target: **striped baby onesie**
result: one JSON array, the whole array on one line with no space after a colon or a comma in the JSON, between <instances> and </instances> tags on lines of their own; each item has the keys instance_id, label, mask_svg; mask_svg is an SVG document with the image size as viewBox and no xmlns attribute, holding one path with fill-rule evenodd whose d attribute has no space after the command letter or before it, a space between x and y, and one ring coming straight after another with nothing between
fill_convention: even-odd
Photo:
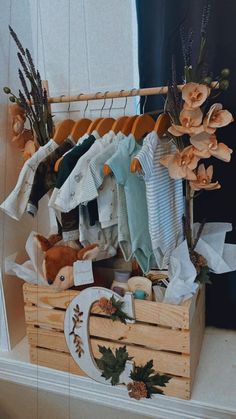
<instances>
[{"instance_id":1,"label":"striped baby onesie","mask_svg":"<svg viewBox=\"0 0 236 419\"><path fill-rule=\"evenodd\" d=\"M148 210L149 228L154 254L158 267L162 269L167 267L170 254L177 245L177 243L182 237L182 217L184 213L184 209L183 188L181 180L174 180L169 177L168 170L160 164L160 157L175 152L175 147L172 143L165 144L159 140L157 134L154 130L145 138L141 151L135 156L140 162L143 170L144 178L146 185L146 193Z\"/></svg>"}]
</instances>

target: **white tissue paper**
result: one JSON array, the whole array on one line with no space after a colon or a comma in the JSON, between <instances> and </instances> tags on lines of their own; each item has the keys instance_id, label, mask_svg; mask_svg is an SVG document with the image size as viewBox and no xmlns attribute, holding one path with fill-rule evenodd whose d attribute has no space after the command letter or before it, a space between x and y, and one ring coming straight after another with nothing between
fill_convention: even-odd
<instances>
[{"instance_id":1,"label":"white tissue paper","mask_svg":"<svg viewBox=\"0 0 236 419\"><path fill-rule=\"evenodd\" d=\"M195 268L190 259L188 250L187 241L185 240L172 252L170 257L169 264L168 273L169 283L166 290L165 295L163 302L170 304L179 304L183 301L191 297L196 291L198 287L198 284L194 282L197 274Z\"/></svg>"},{"instance_id":2,"label":"white tissue paper","mask_svg":"<svg viewBox=\"0 0 236 419\"><path fill-rule=\"evenodd\" d=\"M195 249L194 250L203 256L207 260L208 266L213 273L219 274L229 272L236 270L236 245L232 244L225 244L225 239L226 233L232 231L232 225L229 223L207 223L204 227L202 233ZM199 223L194 223L194 235L196 235L199 227Z\"/></svg>"},{"instance_id":3,"label":"white tissue paper","mask_svg":"<svg viewBox=\"0 0 236 419\"><path fill-rule=\"evenodd\" d=\"M206 223L196 246L194 250L203 256L207 261L208 266L213 273L220 274L236 270L236 245L232 244L225 244L225 239L226 233L232 231L232 225L229 223ZM183 301L191 297L196 291L198 287L198 284L194 282L197 274L195 268L190 259L186 239L171 253L168 272L170 282L167 288L163 302L173 304L179 304ZM193 232L195 237L196 237L200 224L195 222Z\"/></svg>"},{"instance_id":4,"label":"white tissue paper","mask_svg":"<svg viewBox=\"0 0 236 419\"><path fill-rule=\"evenodd\" d=\"M6 258L5 259L5 271L7 274L14 275L24 280L29 283L41 285L48 285L45 279L44 279L42 266L44 258L44 254L42 250L38 246L37 242L34 238L36 232L31 232L27 240L25 248L30 260L28 260L22 264L15 263L15 261L17 254L14 254Z\"/></svg>"}]
</instances>

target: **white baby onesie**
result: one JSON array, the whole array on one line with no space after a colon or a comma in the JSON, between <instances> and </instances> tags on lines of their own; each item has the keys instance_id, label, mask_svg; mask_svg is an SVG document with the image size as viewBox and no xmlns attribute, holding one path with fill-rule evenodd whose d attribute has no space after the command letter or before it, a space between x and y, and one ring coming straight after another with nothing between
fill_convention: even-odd
<instances>
[{"instance_id":1,"label":"white baby onesie","mask_svg":"<svg viewBox=\"0 0 236 419\"><path fill-rule=\"evenodd\" d=\"M39 164L59 146L52 138L48 143L38 149L34 155L24 163L20 173L15 187L10 194L0 206L1 209L12 218L16 220L20 220L26 209L30 195L34 179L35 173Z\"/></svg>"}]
</instances>

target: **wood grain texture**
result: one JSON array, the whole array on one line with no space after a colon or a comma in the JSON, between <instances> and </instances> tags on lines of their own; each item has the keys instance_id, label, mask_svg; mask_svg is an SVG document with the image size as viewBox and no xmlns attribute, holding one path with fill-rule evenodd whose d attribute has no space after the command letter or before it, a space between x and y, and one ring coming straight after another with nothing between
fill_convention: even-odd
<instances>
[{"instance_id":1,"label":"wood grain texture","mask_svg":"<svg viewBox=\"0 0 236 419\"><path fill-rule=\"evenodd\" d=\"M31 347L30 354L32 363L46 367L52 368L56 369L60 371L69 372L73 374L80 375L84 376L84 374L69 354L57 352L40 348ZM165 388L161 388L164 392L164 394L184 399L190 399L190 378L173 377L169 382Z\"/></svg>"},{"instance_id":2,"label":"wood grain texture","mask_svg":"<svg viewBox=\"0 0 236 419\"><path fill-rule=\"evenodd\" d=\"M205 327L205 287L201 288L201 289L197 299L195 312L191 326L190 335L190 354L191 352L190 365L191 387L193 386L195 376L200 357L202 343L204 335Z\"/></svg>"},{"instance_id":3,"label":"wood grain texture","mask_svg":"<svg viewBox=\"0 0 236 419\"><path fill-rule=\"evenodd\" d=\"M144 365L148 360L153 359L155 369L160 372L190 378L190 357L187 355L178 355L171 353L142 348L132 345L127 344L126 347L130 356L134 357L136 364ZM59 332L28 326L27 329L27 334L30 346L39 347L67 353L69 352L63 332ZM98 349L98 345L110 347L113 351L124 344L121 343L117 343L106 340L102 340L95 338L91 338L91 344L93 355L99 358L101 355Z\"/></svg>"},{"instance_id":4,"label":"wood grain texture","mask_svg":"<svg viewBox=\"0 0 236 419\"><path fill-rule=\"evenodd\" d=\"M130 343L144 346L153 349L179 352L187 354L190 352L190 336L188 331L180 330L174 330L148 324L139 323L129 324L125 325L118 321L114 322L110 319L91 315L89 325L90 335L116 341L120 341L122 343ZM26 323L43 327L47 327L61 331L64 331L64 319L65 311L55 309L50 309L43 307L29 306L25 306L25 311Z\"/></svg>"},{"instance_id":5,"label":"wood grain texture","mask_svg":"<svg viewBox=\"0 0 236 419\"><path fill-rule=\"evenodd\" d=\"M204 331L204 289L201 289L193 298L178 306L147 301L135 300L135 309L136 323L125 325L119 322L114 322L102 313L96 302L92 307L89 325L89 329L92 352L95 357L100 357L98 345L109 347L113 350L121 346L126 345L129 355L134 357L136 364L143 365L149 360L153 359L155 370L173 376L165 390L165 394L189 400L194 377L198 364ZM25 314L31 357L31 361L40 365L79 375L85 375L69 353L64 335L64 318L66 309L74 297L79 294L77 290L70 290L56 293L53 288L24 284Z\"/></svg>"},{"instance_id":6,"label":"wood grain texture","mask_svg":"<svg viewBox=\"0 0 236 419\"><path fill-rule=\"evenodd\" d=\"M174 305L159 303L152 301L135 300L135 308L136 320L148 323L161 325L162 326L189 329L190 321L189 313L192 302L192 298L181 305ZM55 308L66 309L69 304L72 300L79 292L73 290L69 290L61 292L57 292L50 287L45 287L28 284L24 284L24 299L26 304L31 303L37 305L46 305ZM95 303L91 313L102 313Z\"/></svg>"}]
</instances>

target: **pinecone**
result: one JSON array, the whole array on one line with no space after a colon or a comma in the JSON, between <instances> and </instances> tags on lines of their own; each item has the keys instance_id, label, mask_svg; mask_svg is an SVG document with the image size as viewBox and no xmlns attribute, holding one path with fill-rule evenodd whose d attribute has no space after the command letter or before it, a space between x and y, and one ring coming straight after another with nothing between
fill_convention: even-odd
<instances>
[{"instance_id":1,"label":"pinecone","mask_svg":"<svg viewBox=\"0 0 236 419\"><path fill-rule=\"evenodd\" d=\"M110 315L114 314L117 310L117 308L113 306L111 301L104 297L102 297L98 302L98 304L102 311L107 314Z\"/></svg>"},{"instance_id":2,"label":"pinecone","mask_svg":"<svg viewBox=\"0 0 236 419\"><path fill-rule=\"evenodd\" d=\"M129 396L134 399L139 400L142 398L147 398L148 392L147 394L147 389L145 383L142 381L134 381L133 383L129 383L127 386Z\"/></svg>"},{"instance_id":3,"label":"pinecone","mask_svg":"<svg viewBox=\"0 0 236 419\"><path fill-rule=\"evenodd\" d=\"M191 261L196 269L198 275L200 273L201 269L203 266L207 266L207 262L205 258L201 255L195 251L190 251L190 257Z\"/></svg>"}]
</instances>

